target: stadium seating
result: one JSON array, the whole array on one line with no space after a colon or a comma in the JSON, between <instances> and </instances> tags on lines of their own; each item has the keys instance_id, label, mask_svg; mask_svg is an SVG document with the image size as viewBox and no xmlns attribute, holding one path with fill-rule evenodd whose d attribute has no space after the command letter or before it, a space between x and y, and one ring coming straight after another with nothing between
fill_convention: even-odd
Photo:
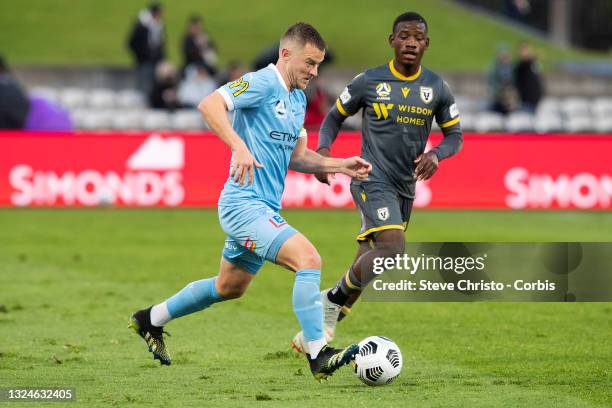
<instances>
[{"instance_id":1,"label":"stadium seating","mask_svg":"<svg viewBox=\"0 0 612 408\"><path fill-rule=\"evenodd\" d=\"M113 109L116 105L116 99L115 94L112 90L106 89L94 89L89 92L87 96L87 103L89 107L96 109Z\"/></svg>"},{"instance_id":2,"label":"stadium seating","mask_svg":"<svg viewBox=\"0 0 612 408\"><path fill-rule=\"evenodd\" d=\"M187 109L185 110L179 110L173 113L170 117L170 121L172 129L183 130L197 130L204 129L207 127L201 115L197 110Z\"/></svg>"},{"instance_id":3,"label":"stadium seating","mask_svg":"<svg viewBox=\"0 0 612 408\"><path fill-rule=\"evenodd\" d=\"M142 120L143 112L138 110L131 110L129 111L120 111L116 112L112 119L112 128L120 130L137 130L142 128Z\"/></svg>"},{"instance_id":4,"label":"stadium seating","mask_svg":"<svg viewBox=\"0 0 612 408\"><path fill-rule=\"evenodd\" d=\"M501 114L490 112L483 112L478 114L474 123L474 129L478 132L484 133L489 132L497 132L505 130L504 118Z\"/></svg>"},{"instance_id":5,"label":"stadium seating","mask_svg":"<svg viewBox=\"0 0 612 408\"><path fill-rule=\"evenodd\" d=\"M136 130L140 129L191 130L204 130L208 128L197 109L183 109L172 112L148 109L146 99L139 91L131 89L115 90L104 88L91 89L71 88L58 89L50 87L35 87L30 92L62 105L70 111L77 129L115 129ZM534 114L522 112L514 112L506 116L486 110L486 101L458 94L455 99L460 111L462 128L467 131L486 132L535 132L539 133L558 132L598 132L607 133L611 132L612 108L612 97L599 97L591 100L579 97L557 98L548 96L542 100ZM361 126L361 114L347 118L343 128L349 130L359 130ZM440 131L439 126L434 122L431 128L435 131Z\"/></svg>"},{"instance_id":6,"label":"stadium seating","mask_svg":"<svg viewBox=\"0 0 612 408\"><path fill-rule=\"evenodd\" d=\"M560 132L564 132L563 122L562 118L560 114L556 112L538 112L534 118L533 124L534 126L534 130L539 133Z\"/></svg>"},{"instance_id":7,"label":"stadium seating","mask_svg":"<svg viewBox=\"0 0 612 408\"><path fill-rule=\"evenodd\" d=\"M87 91L79 88L67 88L59 91L59 98L58 102L62 104L66 108L70 110L75 109L83 108L88 106Z\"/></svg>"},{"instance_id":8,"label":"stadium seating","mask_svg":"<svg viewBox=\"0 0 612 408\"><path fill-rule=\"evenodd\" d=\"M602 97L600 98L596 98L593 102L592 106L593 114L598 117L612 117L612 97Z\"/></svg>"},{"instance_id":9,"label":"stadium seating","mask_svg":"<svg viewBox=\"0 0 612 408\"><path fill-rule=\"evenodd\" d=\"M117 108L130 109L142 109L146 108L146 99L144 95L136 90L126 89L127 90L118 91L116 94L116 100Z\"/></svg>"},{"instance_id":10,"label":"stadium seating","mask_svg":"<svg viewBox=\"0 0 612 408\"><path fill-rule=\"evenodd\" d=\"M170 121L170 114L164 111L154 110L145 111L142 117L142 128L146 130L167 130L171 128Z\"/></svg>"},{"instance_id":11,"label":"stadium seating","mask_svg":"<svg viewBox=\"0 0 612 408\"><path fill-rule=\"evenodd\" d=\"M585 115L575 115L566 117L564 126L564 130L568 132L574 133L581 132L588 132L594 129L594 124L592 120L589 116Z\"/></svg>"},{"instance_id":12,"label":"stadium seating","mask_svg":"<svg viewBox=\"0 0 612 408\"><path fill-rule=\"evenodd\" d=\"M606 133L612 133L612 115L610 116L604 117L600 117L596 120L595 125L595 129L597 132Z\"/></svg>"},{"instance_id":13,"label":"stadium seating","mask_svg":"<svg viewBox=\"0 0 612 408\"><path fill-rule=\"evenodd\" d=\"M524 112L513 112L507 116L506 120L505 125L506 130L512 132L529 132L534 130L534 118L532 114Z\"/></svg>"}]
</instances>

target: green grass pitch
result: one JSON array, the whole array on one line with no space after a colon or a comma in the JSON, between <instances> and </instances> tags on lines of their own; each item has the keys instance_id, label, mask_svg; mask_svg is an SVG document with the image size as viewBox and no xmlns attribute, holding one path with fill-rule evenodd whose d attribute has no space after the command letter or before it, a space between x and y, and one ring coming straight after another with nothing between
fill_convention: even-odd
<instances>
[{"instance_id":1,"label":"green grass pitch","mask_svg":"<svg viewBox=\"0 0 612 408\"><path fill-rule=\"evenodd\" d=\"M345 344L372 335L385 335L397 341L404 355L404 371L390 386L372 388L361 384L347 367L321 385L313 380L304 360L290 351L289 342L299 327L291 309L292 273L272 265L265 266L242 299L215 305L200 313L173 322L166 327L173 335L167 340L174 359L171 367L162 367L146 352L144 341L127 331L127 317L136 309L164 299L191 281L216 274L223 240L215 210L0 210L0 386L75 387L78 401L65 406L162 406L167 407L208 406L425 407L600 407L612 405L612 303L358 303L353 314L340 324L336 343ZM410 241L611 241L612 215L602 212L495 212L415 211L407 236ZM355 251L353 238L359 223L356 211L321 211L285 210L285 218L313 241L324 259L323 285L330 286L347 266Z\"/></svg>"}]
</instances>

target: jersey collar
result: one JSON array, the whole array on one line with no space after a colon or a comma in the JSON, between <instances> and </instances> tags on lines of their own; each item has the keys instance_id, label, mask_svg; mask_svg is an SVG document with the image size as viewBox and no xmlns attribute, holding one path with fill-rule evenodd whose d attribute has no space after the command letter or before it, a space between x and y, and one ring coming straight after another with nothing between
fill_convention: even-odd
<instances>
[{"instance_id":1,"label":"jersey collar","mask_svg":"<svg viewBox=\"0 0 612 408\"><path fill-rule=\"evenodd\" d=\"M280 72L275 64L271 63L267 66L273 69L277 76L281 84L286 91L289 92L289 91L285 82Z\"/></svg>"},{"instance_id":2,"label":"jersey collar","mask_svg":"<svg viewBox=\"0 0 612 408\"><path fill-rule=\"evenodd\" d=\"M422 67L420 65L418 70L414 75L410 76L405 76L400 73L395 67L393 63L393 58L389 63L389 68L392 74L397 78L401 80L410 81L416 80L420 75L422 71Z\"/></svg>"}]
</instances>

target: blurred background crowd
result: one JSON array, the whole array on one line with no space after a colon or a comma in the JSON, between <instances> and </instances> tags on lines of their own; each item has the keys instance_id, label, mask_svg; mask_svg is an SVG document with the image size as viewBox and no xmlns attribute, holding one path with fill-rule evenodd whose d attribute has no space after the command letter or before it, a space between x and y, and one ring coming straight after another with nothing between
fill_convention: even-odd
<instances>
[{"instance_id":1,"label":"blurred background crowd","mask_svg":"<svg viewBox=\"0 0 612 408\"><path fill-rule=\"evenodd\" d=\"M223 83L237 79L247 71L259 69L277 60L278 45L273 38L249 38L249 34L265 21L253 22L249 28L225 27L234 32L244 30L241 46L250 50L256 45L258 50L243 53L224 50L216 37L225 35L226 31L209 32L207 22L218 16L193 13L183 21L182 33L167 34L166 14L173 3L145 3L124 29L124 45L116 44L117 52L128 51L133 66L61 64L25 64L19 61L11 70L11 44L5 44L0 61L0 128L48 130L93 129L166 129L201 130L207 127L194 107ZM472 69L463 69L461 61L436 59L432 67L428 64L430 51L425 55L424 64L443 75L453 88L462 116L462 128L479 132L612 132L612 63L610 59L612 47L612 0L593 0L588 11L575 0L456 0L449 6L458 22L466 21L460 30L477 36L480 28L462 16L469 15L514 32L509 38L501 33L487 50L489 62ZM319 77L307 88L308 106L305 127L317 130L330 105L345 85L356 74L368 66L368 62L336 65L336 55L341 59L347 48L333 37L328 40L330 47ZM452 48L458 48L459 39L438 36L439 20L423 11L430 22L431 49L443 54ZM342 36L353 35L357 19L352 22L348 19L337 24ZM392 54L384 36L375 40L376 48L391 58ZM467 44L460 47L462 58L469 60L472 53L483 53ZM361 118L357 115L347 121L347 128L359 129ZM168 50L172 46L180 51L178 58L169 58ZM353 44L364 57L371 51ZM440 18L446 17L444 10L439 10ZM557 60L547 54L562 55ZM387 63L384 58L373 65ZM251 58L235 58L248 54ZM285 25L295 22L288 18Z\"/></svg>"}]
</instances>

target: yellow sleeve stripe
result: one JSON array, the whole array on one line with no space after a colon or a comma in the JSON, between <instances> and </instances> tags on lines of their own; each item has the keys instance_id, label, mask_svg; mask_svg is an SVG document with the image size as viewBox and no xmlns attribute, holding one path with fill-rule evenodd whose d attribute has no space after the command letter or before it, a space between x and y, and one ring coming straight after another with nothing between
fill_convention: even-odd
<instances>
[{"instance_id":1,"label":"yellow sleeve stripe","mask_svg":"<svg viewBox=\"0 0 612 408\"><path fill-rule=\"evenodd\" d=\"M345 273L344 277L346 285L351 289L355 290L356 289L361 289L360 287L353 284L350 280L348 273Z\"/></svg>"},{"instance_id":2,"label":"yellow sleeve stripe","mask_svg":"<svg viewBox=\"0 0 612 408\"><path fill-rule=\"evenodd\" d=\"M342 106L339 99L337 99L336 102L336 106L338 110L342 115L347 117L350 116L345 110Z\"/></svg>"},{"instance_id":3,"label":"yellow sleeve stripe","mask_svg":"<svg viewBox=\"0 0 612 408\"><path fill-rule=\"evenodd\" d=\"M461 117L458 117L454 119L444 123L440 125L439 124L440 128L446 128L454 125L459 122L460 118Z\"/></svg>"},{"instance_id":4,"label":"yellow sleeve stripe","mask_svg":"<svg viewBox=\"0 0 612 408\"><path fill-rule=\"evenodd\" d=\"M392 225L388 225L377 227L371 228L358 235L356 239L359 241L363 241L367 240L369 235L375 232L386 230L393 229L405 230L406 229L405 225L398 225L390 224Z\"/></svg>"}]
</instances>

